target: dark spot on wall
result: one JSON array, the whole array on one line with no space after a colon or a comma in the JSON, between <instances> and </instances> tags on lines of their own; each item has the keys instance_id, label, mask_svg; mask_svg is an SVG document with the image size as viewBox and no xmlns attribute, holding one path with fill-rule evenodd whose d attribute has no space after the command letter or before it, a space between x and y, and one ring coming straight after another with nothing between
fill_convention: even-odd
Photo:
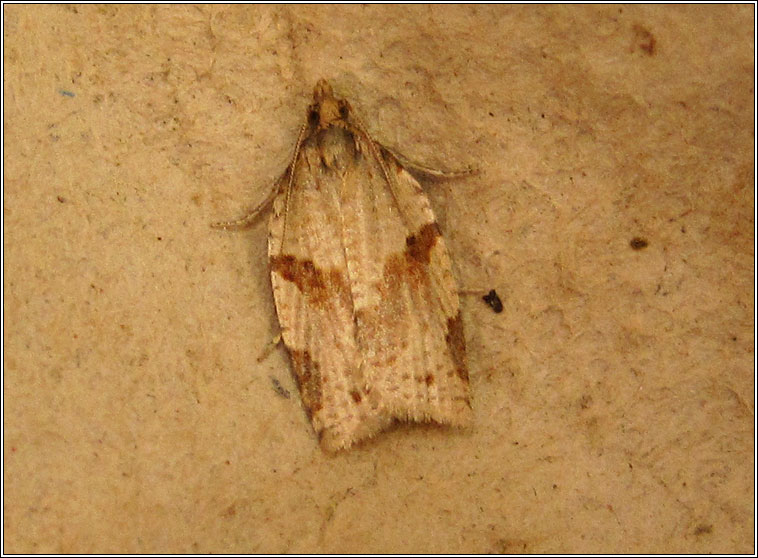
<instances>
[{"instance_id":1,"label":"dark spot on wall","mask_svg":"<svg viewBox=\"0 0 758 558\"><path fill-rule=\"evenodd\" d=\"M695 528L694 535L699 536L707 534L711 534L713 531L713 525L707 524L700 524Z\"/></svg>"},{"instance_id":2,"label":"dark spot on wall","mask_svg":"<svg viewBox=\"0 0 758 558\"><path fill-rule=\"evenodd\" d=\"M638 24L633 26L634 40L634 46L649 56L654 56L656 52L656 40L652 33L642 26Z\"/></svg>"},{"instance_id":3,"label":"dark spot on wall","mask_svg":"<svg viewBox=\"0 0 758 558\"><path fill-rule=\"evenodd\" d=\"M491 289L488 294L482 297L482 300L488 304L492 310L496 313L501 313L503 310L503 305L501 300L498 295L494 289Z\"/></svg>"},{"instance_id":4,"label":"dark spot on wall","mask_svg":"<svg viewBox=\"0 0 758 558\"><path fill-rule=\"evenodd\" d=\"M642 250L648 246L648 241L641 237L635 237L630 240L630 247L635 250Z\"/></svg>"}]
</instances>

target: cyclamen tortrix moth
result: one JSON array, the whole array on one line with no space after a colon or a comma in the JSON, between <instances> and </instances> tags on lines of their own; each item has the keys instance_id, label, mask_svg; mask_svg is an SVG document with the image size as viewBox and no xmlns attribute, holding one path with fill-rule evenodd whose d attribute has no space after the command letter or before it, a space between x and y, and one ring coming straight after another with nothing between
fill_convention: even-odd
<instances>
[{"instance_id":1,"label":"cyclamen tortrix moth","mask_svg":"<svg viewBox=\"0 0 758 558\"><path fill-rule=\"evenodd\" d=\"M371 138L346 100L337 98L326 80L318 82L290 164L275 186L268 244L272 287L283 340L289 351L303 404L324 450L337 451L376 434L396 420L439 423L456 426L469 425L472 417L464 337L457 289L446 247L425 193L397 156ZM269 199L241 220L215 225L222 228L239 227L250 224Z\"/></svg>"}]
</instances>

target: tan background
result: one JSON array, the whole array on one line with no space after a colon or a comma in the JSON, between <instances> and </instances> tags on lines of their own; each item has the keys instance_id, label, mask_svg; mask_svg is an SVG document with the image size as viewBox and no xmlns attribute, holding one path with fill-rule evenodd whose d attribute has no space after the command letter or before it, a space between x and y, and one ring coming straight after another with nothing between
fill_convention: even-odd
<instances>
[{"instance_id":1,"label":"tan background","mask_svg":"<svg viewBox=\"0 0 758 558\"><path fill-rule=\"evenodd\" d=\"M4 97L4 552L754 552L753 6L85 6L5 6ZM324 76L351 102L377 139L435 167L479 167L477 176L428 186L464 290L499 290L506 311L496 315L474 294L463 299L476 419L468 433L432 427L400 427L346 454L330 457L319 451L281 349L259 364L255 360L277 329L265 258L266 219L242 234L211 231L209 222L238 216L261 200L288 160L314 84ZM638 251L629 245L636 236L649 243Z\"/></svg>"}]
</instances>

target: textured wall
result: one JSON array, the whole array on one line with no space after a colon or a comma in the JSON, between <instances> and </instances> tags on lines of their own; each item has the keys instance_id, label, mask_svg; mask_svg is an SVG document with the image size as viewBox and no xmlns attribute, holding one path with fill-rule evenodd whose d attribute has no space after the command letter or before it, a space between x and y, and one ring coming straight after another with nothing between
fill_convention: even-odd
<instances>
[{"instance_id":1,"label":"textured wall","mask_svg":"<svg viewBox=\"0 0 758 558\"><path fill-rule=\"evenodd\" d=\"M33 6L5 5L4 10L4 552L754 552L754 297L754 6ZM242 234L212 231L209 222L236 217L261 200L287 163L314 84L323 76L352 103L376 139L434 167L480 169L474 177L426 185L452 252L461 289L476 292L462 299L476 420L471 431L403 426L336 458L322 454L303 411L283 349L258 364L256 359L277 330L265 255L265 219ZM492 287L500 293L506 310L496 315L479 298Z\"/></svg>"}]
</instances>

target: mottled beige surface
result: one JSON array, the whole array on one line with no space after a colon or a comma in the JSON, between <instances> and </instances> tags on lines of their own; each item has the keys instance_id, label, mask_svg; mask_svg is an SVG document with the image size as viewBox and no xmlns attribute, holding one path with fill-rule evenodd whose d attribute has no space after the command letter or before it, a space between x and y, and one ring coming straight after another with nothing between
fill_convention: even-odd
<instances>
[{"instance_id":1,"label":"mottled beige surface","mask_svg":"<svg viewBox=\"0 0 758 558\"><path fill-rule=\"evenodd\" d=\"M754 504L753 6L212 6L4 6L4 552L753 552ZM283 349L259 364L255 359L277 330L265 258L265 220L243 234L211 231L208 222L238 216L261 199L287 162L314 83L320 76L332 80L338 93L349 98L375 136L414 159L450 169L476 164L479 175L430 187L433 201L451 248L462 289L499 290L506 310L496 315L475 295L463 299L476 418L471 432L403 426L345 455L322 455L299 401ZM646 249L632 250L634 236L648 240ZM290 393L289 399L276 392L272 378Z\"/></svg>"}]
</instances>

